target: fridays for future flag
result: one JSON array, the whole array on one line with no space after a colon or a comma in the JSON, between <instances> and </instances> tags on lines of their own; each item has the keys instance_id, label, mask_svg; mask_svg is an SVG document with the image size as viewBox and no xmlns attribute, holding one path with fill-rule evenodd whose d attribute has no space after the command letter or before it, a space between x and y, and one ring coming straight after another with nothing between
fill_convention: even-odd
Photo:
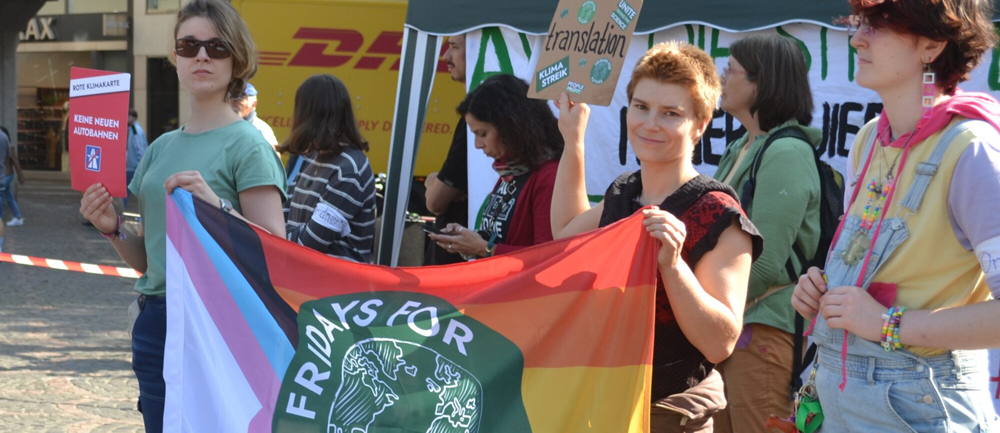
<instances>
[{"instance_id":1,"label":"fridays for future flag","mask_svg":"<svg viewBox=\"0 0 1000 433\"><path fill-rule=\"evenodd\" d=\"M164 431L373 433L380 432L647 432L652 349L657 244L644 232L638 215L598 231L488 259L460 265L396 269L337 260L270 235L178 189L167 200L167 256L168 326L164 375L167 387Z\"/></svg>"}]
</instances>

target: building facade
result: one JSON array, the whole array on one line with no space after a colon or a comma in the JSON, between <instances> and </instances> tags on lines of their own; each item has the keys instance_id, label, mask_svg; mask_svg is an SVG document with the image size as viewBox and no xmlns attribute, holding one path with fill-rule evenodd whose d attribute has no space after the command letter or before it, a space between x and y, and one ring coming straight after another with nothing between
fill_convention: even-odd
<instances>
[{"instance_id":1,"label":"building facade","mask_svg":"<svg viewBox=\"0 0 1000 433\"><path fill-rule=\"evenodd\" d=\"M119 72L131 72L129 49L129 15L128 0L56 0L46 2L33 18L29 19L18 34L19 43L16 52L17 88L16 96L17 116L16 142L22 166L28 170L68 171L65 127L68 108L70 69L76 67L107 70Z\"/></svg>"}]
</instances>

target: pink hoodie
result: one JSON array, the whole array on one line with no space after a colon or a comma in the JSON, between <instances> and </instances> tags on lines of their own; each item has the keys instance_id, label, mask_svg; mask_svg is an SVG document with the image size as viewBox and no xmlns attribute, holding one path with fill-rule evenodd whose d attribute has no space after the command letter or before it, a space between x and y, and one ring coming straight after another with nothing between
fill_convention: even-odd
<instances>
[{"instance_id":1,"label":"pink hoodie","mask_svg":"<svg viewBox=\"0 0 1000 433\"><path fill-rule=\"evenodd\" d=\"M914 131L898 137L895 141L891 140L891 126L884 110L881 114L877 127L879 141L893 147L902 148L908 140L918 144L931 135L947 126L955 114L967 118L985 120L1000 132L1000 104L992 96L985 93L973 92L964 92L957 88L954 96L935 106L931 117L919 121Z\"/></svg>"}]
</instances>

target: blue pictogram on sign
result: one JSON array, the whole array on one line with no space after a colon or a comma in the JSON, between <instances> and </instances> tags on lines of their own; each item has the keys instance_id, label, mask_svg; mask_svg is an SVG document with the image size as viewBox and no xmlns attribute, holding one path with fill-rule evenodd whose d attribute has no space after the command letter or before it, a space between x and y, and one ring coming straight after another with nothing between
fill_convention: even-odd
<instances>
[{"instance_id":1,"label":"blue pictogram on sign","mask_svg":"<svg viewBox=\"0 0 1000 433\"><path fill-rule=\"evenodd\" d=\"M99 172L101 169L101 156L102 152L100 147L91 145L86 146L85 154L86 158L85 162L85 166L86 170Z\"/></svg>"}]
</instances>

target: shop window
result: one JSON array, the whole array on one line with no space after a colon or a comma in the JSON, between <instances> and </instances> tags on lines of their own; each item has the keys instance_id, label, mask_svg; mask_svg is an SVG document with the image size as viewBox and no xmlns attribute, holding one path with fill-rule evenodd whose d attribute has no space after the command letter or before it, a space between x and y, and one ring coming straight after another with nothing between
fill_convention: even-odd
<instances>
[{"instance_id":1,"label":"shop window","mask_svg":"<svg viewBox=\"0 0 1000 433\"><path fill-rule=\"evenodd\" d=\"M170 12L179 11L181 4L181 0L146 0L147 4L147 12Z\"/></svg>"},{"instance_id":2,"label":"shop window","mask_svg":"<svg viewBox=\"0 0 1000 433\"><path fill-rule=\"evenodd\" d=\"M71 14L109 13L123 13L127 12L128 4L128 0L68 0L69 4L68 12Z\"/></svg>"},{"instance_id":3,"label":"shop window","mask_svg":"<svg viewBox=\"0 0 1000 433\"><path fill-rule=\"evenodd\" d=\"M37 88L35 94L36 107L27 108L18 108L18 153L20 162L25 169L34 170L59 170L61 166L61 154L64 150L66 111L66 103L69 97L69 90L65 88L52 89L48 88Z\"/></svg>"}]
</instances>

